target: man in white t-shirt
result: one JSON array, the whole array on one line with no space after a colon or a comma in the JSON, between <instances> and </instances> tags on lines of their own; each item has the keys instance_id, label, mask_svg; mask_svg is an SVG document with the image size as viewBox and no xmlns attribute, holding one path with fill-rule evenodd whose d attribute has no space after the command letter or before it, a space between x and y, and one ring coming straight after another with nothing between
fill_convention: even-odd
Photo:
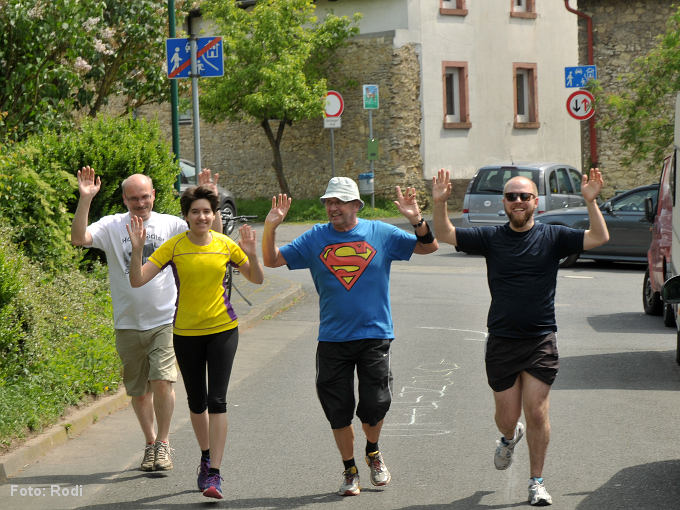
<instances>
[{"instance_id":1,"label":"man in white t-shirt","mask_svg":"<svg viewBox=\"0 0 680 510\"><path fill-rule=\"evenodd\" d=\"M100 190L101 182L91 167L85 166L78 172L79 200L71 228L71 240L74 245L97 248L105 252L107 261L116 335L116 348L123 365L123 381L146 441L141 471L165 471L173 468L168 441L171 417L174 410L175 396L173 384L177 378L172 330L175 311L176 289L172 272L167 268L150 283L140 288L131 288L128 276L131 252L131 244L126 228L132 214L143 219L147 235L144 251L145 259L166 240L188 228L184 220L175 216L153 212L155 192L151 178L142 174L131 175L121 183L123 201L129 212L105 216L88 226L89 212L92 200ZM214 183L216 192L217 173L213 178L207 169L199 173L199 183ZM220 215L216 215L213 229L222 232L222 225Z\"/></svg>"}]
</instances>

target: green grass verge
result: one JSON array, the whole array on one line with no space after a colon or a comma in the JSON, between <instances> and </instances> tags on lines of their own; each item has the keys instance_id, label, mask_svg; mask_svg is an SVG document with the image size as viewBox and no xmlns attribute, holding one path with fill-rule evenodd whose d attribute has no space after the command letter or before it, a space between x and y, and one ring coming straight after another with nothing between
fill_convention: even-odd
<instances>
[{"instance_id":1,"label":"green grass verge","mask_svg":"<svg viewBox=\"0 0 680 510\"><path fill-rule=\"evenodd\" d=\"M79 403L85 396L105 394L116 390L121 381L120 362L116 352L112 316L112 310L105 267L94 264L91 273L84 274L75 269L57 273L47 273L31 262L6 240L10 238L8 230L0 227L0 453L12 445L15 441L56 422L68 407Z\"/></svg>"}]
</instances>

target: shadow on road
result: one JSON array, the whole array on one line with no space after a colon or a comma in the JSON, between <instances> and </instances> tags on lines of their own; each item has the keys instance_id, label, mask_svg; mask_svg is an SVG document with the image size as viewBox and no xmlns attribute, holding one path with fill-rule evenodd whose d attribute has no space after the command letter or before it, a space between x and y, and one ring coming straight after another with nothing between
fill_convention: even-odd
<instances>
[{"instance_id":1,"label":"shadow on road","mask_svg":"<svg viewBox=\"0 0 680 510\"><path fill-rule=\"evenodd\" d=\"M680 390L680 369L675 361L675 351L636 351L627 352L565 357L560 357L560 374L555 383L553 389L557 390L606 389L651 390L674 391Z\"/></svg>"},{"instance_id":2,"label":"shadow on road","mask_svg":"<svg viewBox=\"0 0 680 510\"><path fill-rule=\"evenodd\" d=\"M596 331L602 333L619 333L629 334L668 333L670 338L675 341L674 335L675 329L664 326L661 317L647 315L641 312L626 312L598 315L594 315L587 317L588 324ZM641 310L643 305L640 305Z\"/></svg>"},{"instance_id":3,"label":"shadow on road","mask_svg":"<svg viewBox=\"0 0 680 510\"><path fill-rule=\"evenodd\" d=\"M516 507L527 507L527 502L521 502L509 504L505 504L497 505L493 504L489 505L481 503L481 499L485 496L494 493L490 491L478 491L468 497L448 503L442 504L412 505L398 510L435 510L439 509L454 510L485 510L504 509Z\"/></svg>"},{"instance_id":4,"label":"shadow on road","mask_svg":"<svg viewBox=\"0 0 680 510\"><path fill-rule=\"evenodd\" d=\"M680 476L680 460L671 460L639 465L623 469L617 473L605 484L587 496L576 508L580 510L624 509L649 510L656 510L664 508L675 508L680 498L680 485L676 483Z\"/></svg>"}]
</instances>

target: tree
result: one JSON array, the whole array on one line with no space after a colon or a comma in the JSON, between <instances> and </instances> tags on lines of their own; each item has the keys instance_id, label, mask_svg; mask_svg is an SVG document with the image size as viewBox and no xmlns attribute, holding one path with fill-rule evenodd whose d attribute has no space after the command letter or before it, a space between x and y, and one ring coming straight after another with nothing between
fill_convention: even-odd
<instances>
[{"instance_id":1,"label":"tree","mask_svg":"<svg viewBox=\"0 0 680 510\"><path fill-rule=\"evenodd\" d=\"M146 103L167 101L169 94L168 81L163 69L167 28L167 9L164 3L156 0L132 0L120 2L106 2L102 0L0 0L0 144L9 140L20 140L45 129L59 129L71 123L75 112L82 111L94 117L112 94L122 96L127 112Z\"/></svg>"},{"instance_id":2,"label":"tree","mask_svg":"<svg viewBox=\"0 0 680 510\"><path fill-rule=\"evenodd\" d=\"M315 7L312 0L261 0L250 10L241 9L234 0L208 0L203 6L203 15L217 23L223 37L225 60L224 77L208 80L202 86L201 104L207 120L215 122L227 119L238 121L245 119L258 122L263 129L272 149L273 157L272 165L282 192L291 195L284 173L280 149L285 126L304 119L322 118L327 88L324 71L330 55L350 37L358 32L357 23L360 17L357 13L353 19L329 15L321 22L314 15Z\"/></svg>"},{"instance_id":3,"label":"tree","mask_svg":"<svg viewBox=\"0 0 680 510\"><path fill-rule=\"evenodd\" d=\"M658 37L658 43L649 53L635 60L630 72L621 77L623 92L606 96L601 89L595 88L596 99L605 99L608 107L601 115L601 125L615 133L621 141L623 148L631 152L623 160L624 164L629 164L633 161L643 161L650 157L655 161L661 161L673 142L674 114L673 106L675 95L680 89L680 8L668 19L666 32Z\"/></svg>"}]
</instances>

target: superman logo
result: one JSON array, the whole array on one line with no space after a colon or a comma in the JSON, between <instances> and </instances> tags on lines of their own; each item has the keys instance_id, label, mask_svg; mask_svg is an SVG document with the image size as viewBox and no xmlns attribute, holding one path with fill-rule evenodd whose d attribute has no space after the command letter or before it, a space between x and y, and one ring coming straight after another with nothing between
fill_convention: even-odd
<instances>
[{"instance_id":1,"label":"superman logo","mask_svg":"<svg viewBox=\"0 0 680 510\"><path fill-rule=\"evenodd\" d=\"M376 251L370 244L364 241L356 241L358 242L340 243L326 246L320 255L320 258L324 264L346 289L350 290L367 267L375 255Z\"/></svg>"}]
</instances>

